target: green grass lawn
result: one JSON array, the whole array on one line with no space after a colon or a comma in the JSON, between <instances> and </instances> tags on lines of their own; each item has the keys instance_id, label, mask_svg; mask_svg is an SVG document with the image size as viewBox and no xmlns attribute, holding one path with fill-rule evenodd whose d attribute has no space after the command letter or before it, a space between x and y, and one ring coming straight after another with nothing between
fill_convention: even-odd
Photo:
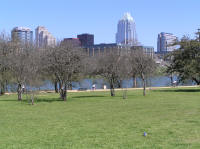
<instances>
[{"instance_id":1,"label":"green grass lawn","mask_svg":"<svg viewBox=\"0 0 200 149\"><path fill-rule=\"evenodd\" d=\"M152 90L147 92L147 96L143 98L141 90L133 91L128 91L128 99L122 100L122 92L118 91L115 97L110 97L109 92L87 92L69 93L69 97L67 102L60 101L57 94L39 94L37 101L33 106L24 101L18 103L16 95L6 95L0 97L0 149L200 149L200 89L196 88L184 89L174 89ZM143 136L143 132L147 132L147 137Z\"/></svg>"}]
</instances>

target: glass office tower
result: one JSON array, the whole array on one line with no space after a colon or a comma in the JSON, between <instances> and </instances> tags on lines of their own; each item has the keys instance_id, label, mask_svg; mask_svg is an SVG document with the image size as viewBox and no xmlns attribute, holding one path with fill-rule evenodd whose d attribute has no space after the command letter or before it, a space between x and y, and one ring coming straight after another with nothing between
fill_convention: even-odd
<instances>
[{"instance_id":1,"label":"glass office tower","mask_svg":"<svg viewBox=\"0 0 200 149\"><path fill-rule=\"evenodd\" d=\"M138 43L136 31L136 27L135 22L133 18L130 13L125 13L122 19L119 20L117 28L116 39L116 43L118 44L127 45L131 45L131 46L139 44Z\"/></svg>"}]
</instances>

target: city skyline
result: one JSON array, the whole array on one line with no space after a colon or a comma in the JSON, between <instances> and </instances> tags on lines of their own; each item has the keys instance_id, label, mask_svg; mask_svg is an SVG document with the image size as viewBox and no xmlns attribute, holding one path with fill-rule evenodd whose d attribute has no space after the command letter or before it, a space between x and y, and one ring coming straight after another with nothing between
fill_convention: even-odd
<instances>
[{"instance_id":1,"label":"city skyline","mask_svg":"<svg viewBox=\"0 0 200 149\"><path fill-rule=\"evenodd\" d=\"M118 19L126 12L130 12L132 15L137 25L137 32L139 41L144 45L149 45L157 47L157 35L161 32L167 32L172 33L179 38L186 34L192 35L200 25L200 21L198 18L200 1L196 1L192 3L186 0L181 1L181 0L174 1L170 0L166 2L156 0L152 0L149 4L144 0L128 0L116 2L112 0L108 2L104 0L94 2L89 0L77 2L60 0L52 2L46 1L39 1L37 0L28 2L24 0L20 0L16 2L9 0L1 2L4 7L0 10L6 13L0 13L0 18L5 21L1 21L0 30L3 31L10 32L14 26L26 26L33 29L37 26L44 26L58 39L62 39L68 37L76 38L76 35L83 33L95 34L95 44L102 43L114 43ZM30 7L25 7L28 3Z\"/></svg>"}]
</instances>

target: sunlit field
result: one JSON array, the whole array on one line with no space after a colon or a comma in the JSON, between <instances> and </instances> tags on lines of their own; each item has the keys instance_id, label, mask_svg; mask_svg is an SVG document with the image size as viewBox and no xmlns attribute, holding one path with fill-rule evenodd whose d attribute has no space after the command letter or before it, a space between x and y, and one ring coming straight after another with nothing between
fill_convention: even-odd
<instances>
[{"instance_id":1,"label":"sunlit field","mask_svg":"<svg viewBox=\"0 0 200 149\"><path fill-rule=\"evenodd\" d=\"M116 92L116 97L110 97L109 92L85 92L69 93L67 102L60 101L58 94L51 93L41 94L38 95L34 105L29 104L26 100L26 95L22 102L17 101L17 95L5 95L0 97L0 148L3 149L200 149L200 89L196 88L187 88L175 89L164 89L147 91L147 97L142 97L142 90L127 91L127 99L123 99L121 91ZM143 136L145 131L148 136Z\"/></svg>"}]
</instances>

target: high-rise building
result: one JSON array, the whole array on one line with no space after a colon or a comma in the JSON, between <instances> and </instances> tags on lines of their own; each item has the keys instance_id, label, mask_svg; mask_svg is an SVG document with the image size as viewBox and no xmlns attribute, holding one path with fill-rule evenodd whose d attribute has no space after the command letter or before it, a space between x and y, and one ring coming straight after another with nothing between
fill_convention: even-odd
<instances>
[{"instance_id":1,"label":"high-rise building","mask_svg":"<svg viewBox=\"0 0 200 149\"><path fill-rule=\"evenodd\" d=\"M158 34L157 45L157 52L161 53L164 52L162 53L174 51L177 47L176 45L172 45L177 41L177 37L174 35L170 33L160 32L162 33Z\"/></svg>"},{"instance_id":2,"label":"high-rise building","mask_svg":"<svg viewBox=\"0 0 200 149\"><path fill-rule=\"evenodd\" d=\"M39 48L43 48L49 46L55 46L56 44L56 38L54 38L52 34L44 27L42 26L38 26L35 30L35 42L37 47Z\"/></svg>"},{"instance_id":3,"label":"high-rise building","mask_svg":"<svg viewBox=\"0 0 200 149\"><path fill-rule=\"evenodd\" d=\"M24 27L15 27L11 32L12 41L15 41L20 42L24 44L32 44L33 42L33 31L31 31L31 29Z\"/></svg>"},{"instance_id":4,"label":"high-rise building","mask_svg":"<svg viewBox=\"0 0 200 149\"><path fill-rule=\"evenodd\" d=\"M138 43L136 31L136 25L134 20L130 13L125 13L123 17L119 20L117 28L116 38L116 42L117 44L128 45L138 45Z\"/></svg>"},{"instance_id":5,"label":"high-rise building","mask_svg":"<svg viewBox=\"0 0 200 149\"><path fill-rule=\"evenodd\" d=\"M90 34L80 34L82 35L77 35L77 37L80 41L81 42L81 46L90 46L94 45L94 35Z\"/></svg>"}]
</instances>

